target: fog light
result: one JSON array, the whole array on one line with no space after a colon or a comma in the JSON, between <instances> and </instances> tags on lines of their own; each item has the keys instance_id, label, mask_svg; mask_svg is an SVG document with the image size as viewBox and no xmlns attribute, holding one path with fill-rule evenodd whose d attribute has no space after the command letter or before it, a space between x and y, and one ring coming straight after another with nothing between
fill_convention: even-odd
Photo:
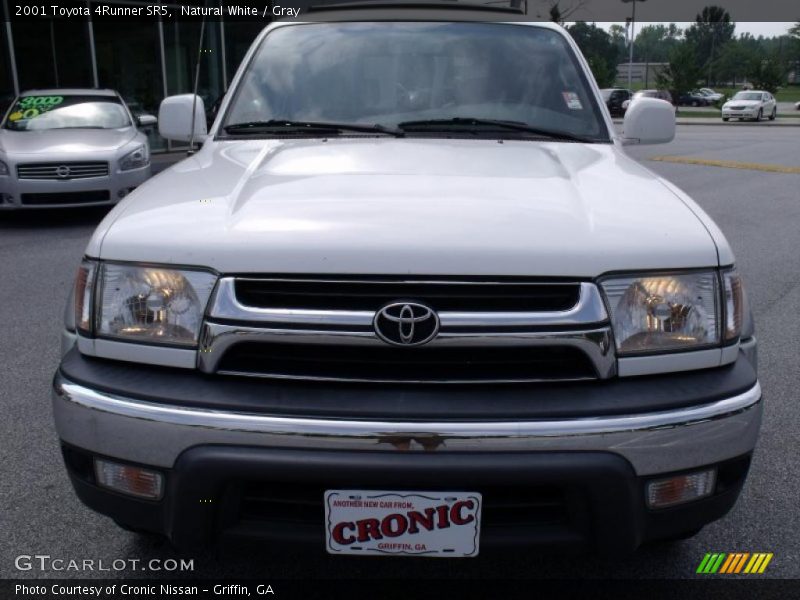
<instances>
[{"instance_id":1,"label":"fog light","mask_svg":"<svg viewBox=\"0 0 800 600\"><path fill-rule=\"evenodd\" d=\"M711 469L649 482L646 489L648 508L662 508L696 500L711 495L713 491L716 478L716 469Z\"/></svg>"},{"instance_id":2,"label":"fog light","mask_svg":"<svg viewBox=\"0 0 800 600\"><path fill-rule=\"evenodd\" d=\"M94 462L94 468L97 482L100 486L137 497L156 500L161 498L163 487L163 475L157 472L130 465L125 465L96 458Z\"/></svg>"}]
</instances>

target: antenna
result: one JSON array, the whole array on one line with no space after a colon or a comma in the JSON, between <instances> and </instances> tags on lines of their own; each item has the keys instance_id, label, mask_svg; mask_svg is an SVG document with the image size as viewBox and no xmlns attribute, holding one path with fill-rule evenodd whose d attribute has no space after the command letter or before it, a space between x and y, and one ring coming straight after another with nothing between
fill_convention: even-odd
<instances>
[{"instance_id":1,"label":"antenna","mask_svg":"<svg viewBox=\"0 0 800 600\"><path fill-rule=\"evenodd\" d=\"M193 89L193 99L191 125L191 134L189 142L189 149L187 154L191 155L194 151L194 141L196 118L197 90L198 92L200 71L204 38L205 25L206 21L205 16L203 16L201 23L198 51L195 71L195 75Z\"/></svg>"}]
</instances>

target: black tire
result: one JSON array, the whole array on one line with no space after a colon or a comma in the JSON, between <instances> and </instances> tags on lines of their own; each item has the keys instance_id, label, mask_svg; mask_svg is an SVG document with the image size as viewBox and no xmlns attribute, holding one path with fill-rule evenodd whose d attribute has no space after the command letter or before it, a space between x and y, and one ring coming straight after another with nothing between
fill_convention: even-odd
<instances>
[{"instance_id":1,"label":"black tire","mask_svg":"<svg viewBox=\"0 0 800 600\"><path fill-rule=\"evenodd\" d=\"M722 119L724 122L728 122L729 121L729 117L722 117Z\"/></svg>"},{"instance_id":2,"label":"black tire","mask_svg":"<svg viewBox=\"0 0 800 600\"><path fill-rule=\"evenodd\" d=\"M769 118L770 121L774 121L776 118L777 109L778 108L774 107L772 113Z\"/></svg>"},{"instance_id":3,"label":"black tire","mask_svg":"<svg viewBox=\"0 0 800 600\"><path fill-rule=\"evenodd\" d=\"M755 122L759 122L763 120L763 109L759 109L758 115L757 116L755 120L757 121Z\"/></svg>"}]
</instances>

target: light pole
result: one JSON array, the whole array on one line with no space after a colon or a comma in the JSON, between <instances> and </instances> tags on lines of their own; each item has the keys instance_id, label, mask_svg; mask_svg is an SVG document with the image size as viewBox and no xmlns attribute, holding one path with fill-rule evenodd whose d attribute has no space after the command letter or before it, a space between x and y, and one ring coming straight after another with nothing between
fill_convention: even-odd
<instances>
[{"instance_id":1,"label":"light pole","mask_svg":"<svg viewBox=\"0 0 800 600\"><path fill-rule=\"evenodd\" d=\"M629 51L628 83L628 88L631 89L632 75L632 69L634 45L635 33L635 8L637 0L627 0L622 0L623 3L632 3L631 30L630 36ZM638 0L639 2L643 2L647 0Z\"/></svg>"}]
</instances>

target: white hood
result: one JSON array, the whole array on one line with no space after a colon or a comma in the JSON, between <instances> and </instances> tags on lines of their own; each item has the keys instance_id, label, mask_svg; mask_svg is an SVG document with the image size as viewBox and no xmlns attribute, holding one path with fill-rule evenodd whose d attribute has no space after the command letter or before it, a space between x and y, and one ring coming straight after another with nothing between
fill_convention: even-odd
<instances>
[{"instance_id":1,"label":"white hood","mask_svg":"<svg viewBox=\"0 0 800 600\"><path fill-rule=\"evenodd\" d=\"M733 100L733 99L726 102L725 105L727 107L733 106L752 107L761 105L763 101L757 100Z\"/></svg>"},{"instance_id":2,"label":"white hood","mask_svg":"<svg viewBox=\"0 0 800 600\"><path fill-rule=\"evenodd\" d=\"M718 265L715 243L697 216L671 189L612 145L593 145L523 141L363 138L208 142L203 150L139 187L104 220L90 243L87 254L108 259L207 266L223 273L510 275L592 277L612 270L671 269Z\"/></svg>"}]
</instances>

